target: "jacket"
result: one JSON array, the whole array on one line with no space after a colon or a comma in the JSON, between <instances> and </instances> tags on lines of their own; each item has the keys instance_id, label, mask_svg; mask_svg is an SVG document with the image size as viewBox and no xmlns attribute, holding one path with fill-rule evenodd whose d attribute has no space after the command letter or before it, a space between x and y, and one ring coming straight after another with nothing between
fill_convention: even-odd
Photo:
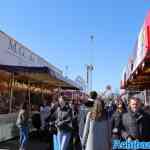
<instances>
[{"instance_id":1,"label":"jacket","mask_svg":"<svg viewBox=\"0 0 150 150\"><path fill-rule=\"evenodd\" d=\"M90 116L91 112L88 112L85 125L84 130L82 141L82 144L84 148L85 146L85 150L110 150L110 145L111 147L110 143L111 139L110 134L110 128L108 120L107 121L106 117L102 118L101 120L97 120L97 121L91 119Z\"/></svg>"},{"instance_id":2,"label":"jacket","mask_svg":"<svg viewBox=\"0 0 150 150\"><path fill-rule=\"evenodd\" d=\"M122 136L126 139L129 135L133 140L137 140L135 139L142 141L149 141L150 139L150 115L146 113L142 110L141 110L136 113L135 113L130 110L128 112L123 115L122 122L123 127L122 130Z\"/></svg>"},{"instance_id":3,"label":"jacket","mask_svg":"<svg viewBox=\"0 0 150 150\"><path fill-rule=\"evenodd\" d=\"M111 125L112 137L115 138L120 138L121 136L122 122L122 115L125 113L123 112L116 111L112 116L111 121Z\"/></svg>"},{"instance_id":4,"label":"jacket","mask_svg":"<svg viewBox=\"0 0 150 150\"><path fill-rule=\"evenodd\" d=\"M72 120L73 118L72 113L72 109L68 106L70 105L66 105L63 107L58 107L57 112L57 116L56 125L58 130L61 131L67 131L65 132L69 131L72 131Z\"/></svg>"}]
</instances>

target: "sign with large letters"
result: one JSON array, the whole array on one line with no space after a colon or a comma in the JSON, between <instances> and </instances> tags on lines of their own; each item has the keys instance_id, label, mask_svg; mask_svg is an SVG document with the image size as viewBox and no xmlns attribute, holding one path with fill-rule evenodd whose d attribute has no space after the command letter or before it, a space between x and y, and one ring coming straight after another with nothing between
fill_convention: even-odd
<instances>
[{"instance_id":1,"label":"sign with large letters","mask_svg":"<svg viewBox=\"0 0 150 150\"><path fill-rule=\"evenodd\" d=\"M0 32L0 64L9 65L26 66L46 66L50 68L56 72L60 74L62 74L62 71L57 68L49 63L41 57L38 55L32 52L32 51L21 44L14 39L9 36L5 33L1 31Z\"/></svg>"}]
</instances>

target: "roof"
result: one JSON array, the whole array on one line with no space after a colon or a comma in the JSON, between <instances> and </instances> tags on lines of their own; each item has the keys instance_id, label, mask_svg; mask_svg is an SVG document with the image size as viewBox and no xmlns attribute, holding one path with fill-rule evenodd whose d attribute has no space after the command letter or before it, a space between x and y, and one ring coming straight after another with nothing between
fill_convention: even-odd
<instances>
[{"instance_id":1,"label":"roof","mask_svg":"<svg viewBox=\"0 0 150 150\"><path fill-rule=\"evenodd\" d=\"M47 66L55 71L60 74L62 74L62 70L61 70L53 65L51 64L46 60L42 57L33 52L33 51L19 42L14 38L10 36L4 32L0 30L0 38L1 60L2 64L9 65L20 65L20 63L18 63L18 59L21 59L23 63L22 66ZM10 57L13 57L13 62L12 59ZM11 60L8 60L9 58ZM7 57L8 59L6 59Z\"/></svg>"},{"instance_id":2,"label":"roof","mask_svg":"<svg viewBox=\"0 0 150 150\"><path fill-rule=\"evenodd\" d=\"M4 65L0 65L0 70L3 71L8 75L13 73L15 75L15 79L18 80L24 81L25 82L30 81L30 82L38 85L42 85L46 87L58 87L72 89L76 89L78 90L83 89L80 86L70 79L66 78L60 74L57 73L53 70L47 67L39 67L31 66L33 67L26 66L22 66Z\"/></svg>"}]
</instances>

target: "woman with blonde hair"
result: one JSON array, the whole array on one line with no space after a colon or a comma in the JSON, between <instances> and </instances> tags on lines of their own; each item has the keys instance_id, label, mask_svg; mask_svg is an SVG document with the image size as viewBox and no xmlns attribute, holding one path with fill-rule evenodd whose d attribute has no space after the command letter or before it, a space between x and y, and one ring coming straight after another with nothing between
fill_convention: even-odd
<instances>
[{"instance_id":1,"label":"woman with blonde hair","mask_svg":"<svg viewBox=\"0 0 150 150\"><path fill-rule=\"evenodd\" d=\"M83 147L85 150L108 150L112 149L110 147L111 138L110 140L110 128L109 123L107 119L106 114L104 110L104 105L102 101L100 100L95 100L94 105L91 111L87 114L86 121L85 125L84 130L82 141Z\"/></svg>"}]
</instances>

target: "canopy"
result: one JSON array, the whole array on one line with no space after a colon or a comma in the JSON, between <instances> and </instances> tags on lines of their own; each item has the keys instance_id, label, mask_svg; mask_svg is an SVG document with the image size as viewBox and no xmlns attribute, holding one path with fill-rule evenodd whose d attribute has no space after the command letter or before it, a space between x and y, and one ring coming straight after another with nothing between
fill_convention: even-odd
<instances>
[{"instance_id":1,"label":"canopy","mask_svg":"<svg viewBox=\"0 0 150 150\"><path fill-rule=\"evenodd\" d=\"M150 10L144 21L144 23L141 29L135 45L133 54L130 58L127 66L124 70L123 72L123 76L121 82L121 88L131 90L139 90L150 89Z\"/></svg>"},{"instance_id":2,"label":"canopy","mask_svg":"<svg viewBox=\"0 0 150 150\"><path fill-rule=\"evenodd\" d=\"M8 79L10 74L11 75L14 74L14 79L19 80L17 81L22 81L25 83L29 82L32 84L34 84L45 87L46 88L52 87L56 88L58 87L72 89L81 90L82 88L77 84L73 81L67 78L63 77L64 76L47 67L43 66L44 67L24 66L20 66L4 65L0 65L0 69L1 73L2 76L0 78L4 79Z\"/></svg>"}]
</instances>

